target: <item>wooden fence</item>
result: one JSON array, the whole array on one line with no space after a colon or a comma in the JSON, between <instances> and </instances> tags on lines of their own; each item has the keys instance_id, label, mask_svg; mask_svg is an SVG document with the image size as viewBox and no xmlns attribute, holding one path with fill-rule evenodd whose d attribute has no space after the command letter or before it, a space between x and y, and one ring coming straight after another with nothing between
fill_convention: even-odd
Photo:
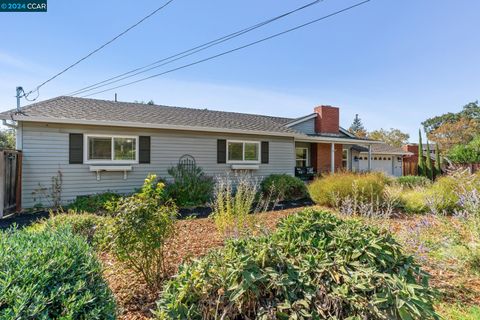
<instances>
[{"instance_id":1,"label":"wooden fence","mask_svg":"<svg viewBox=\"0 0 480 320\"><path fill-rule=\"evenodd\" d=\"M0 150L0 218L9 213L21 211L21 197L22 163L22 155L21 151L11 150Z\"/></svg>"}]
</instances>

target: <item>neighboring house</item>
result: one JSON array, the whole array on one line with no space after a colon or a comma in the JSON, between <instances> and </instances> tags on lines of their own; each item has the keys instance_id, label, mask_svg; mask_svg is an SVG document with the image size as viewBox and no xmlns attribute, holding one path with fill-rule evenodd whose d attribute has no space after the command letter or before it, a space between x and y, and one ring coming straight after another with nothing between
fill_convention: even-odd
<instances>
[{"instance_id":1,"label":"neighboring house","mask_svg":"<svg viewBox=\"0 0 480 320\"><path fill-rule=\"evenodd\" d=\"M404 175L417 175L418 169L418 164L419 152L417 143L410 143L401 147L404 151L410 153L404 159ZM430 157L432 161L432 165L435 165L436 155L436 147L433 143L429 145L430 151ZM427 146L428 145L424 144L422 146L424 157L426 158L428 153Z\"/></svg>"},{"instance_id":2,"label":"neighboring house","mask_svg":"<svg viewBox=\"0 0 480 320\"><path fill-rule=\"evenodd\" d=\"M17 121L17 148L23 151L22 202L24 208L32 207L38 202L46 203L40 199L38 190L51 190L53 178L61 175L60 190L62 202L68 202L81 195L103 192L108 190L124 193L130 192L139 187L148 173L154 173L161 177L168 177L167 170L178 163L181 157L187 155L210 176L234 170L248 170L255 176L262 177L275 173L295 174L295 167L311 167L318 173L342 170L381 170L393 175L402 175L395 166L400 153L387 151L376 154L375 150L381 142L357 138L339 126L339 109L331 106L322 106L315 108L312 114L295 119L209 110L161 106L68 97L59 97L0 114L0 119ZM379 160L392 163L392 170ZM370 161L368 156L369 148L371 152Z\"/></svg>"}]
</instances>

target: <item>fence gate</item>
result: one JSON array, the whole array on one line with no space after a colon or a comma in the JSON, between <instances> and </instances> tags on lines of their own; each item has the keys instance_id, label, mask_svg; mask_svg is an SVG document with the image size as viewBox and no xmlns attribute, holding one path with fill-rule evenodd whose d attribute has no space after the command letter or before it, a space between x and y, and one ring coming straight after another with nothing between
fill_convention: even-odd
<instances>
[{"instance_id":1,"label":"fence gate","mask_svg":"<svg viewBox=\"0 0 480 320\"><path fill-rule=\"evenodd\" d=\"M19 211L21 210L21 185L22 163L22 155L21 151L9 150L1 150L0 153L0 218L9 213Z\"/></svg>"}]
</instances>

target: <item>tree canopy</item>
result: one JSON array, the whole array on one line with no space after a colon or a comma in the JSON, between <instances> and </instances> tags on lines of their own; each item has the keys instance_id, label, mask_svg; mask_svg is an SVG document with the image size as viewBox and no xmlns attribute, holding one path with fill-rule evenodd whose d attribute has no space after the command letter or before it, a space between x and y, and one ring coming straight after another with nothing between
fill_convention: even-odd
<instances>
[{"instance_id":1,"label":"tree canopy","mask_svg":"<svg viewBox=\"0 0 480 320\"><path fill-rule=\"evenodd\" d=\"M455 163L480 163L480 134L471 141L467 145L459 144L452 147L448 154L448 159Z\"/></svg>"},{"instance_id":2,"label":"tree canopy","mask_svg":"<svg viewBox=\"0 0 480 320\"><path fill-rule=\"evenodd\" d=\"M379 140L384 142L392 146L400 147L408 142L410 137L408 133L405 133L398 129L390 128L389 130L381 129L372 131L367 135L369 139Z\"/></svg>"},{"instance_id":3,"label":"tree canopy","mask_svg":"<svg viewBox=\"0 0 480 320\"><path fill-rule=\"evenodd\" d=\"M430 118L422 122L429 139L439 144L442 150L448 153L454 145L462 144L464 145L473 140L480 130L480 106L477 100L476 102L471 102L464 106L460 112L456 113L449 112L442 115Z\"/></svg>"},{"instance_id":4,"label":"tree canopy","mask_svg":"<svg viewBox=\"0 0 480 320\"><path fill-rule=\"evenodd\" d=\"M9 129L5 130L0 130L0 149L15 149L15 134L13 130Z\"/></svg>"},{"instance_id":5,"label":"tree canopy","mask_svg":"<svg viewBox=\"0 0 480 320\"><path fill-rule=\"evenodd\" d=\"M480 106L478 101L474 101L476 102L471 102L465 105L460 112L456 113L449 112L441 115L430 118L422 122L426 132L430 133L443 125L447 123L453 123L458 121L462 119L462 118L474 120L478 122L480 119Z\"/></svg>"},{"instance_id":6,"label":"tree canopy","mask_svg":"<svg viewBox=\"0 0 480 320\"><path fill-rule=\"evenodd\" d=\"M358 114L356 114L352 124L348 130L350 132L356 136L358 137L362 137L362 138L366 137L367 133L366 129L365 129L361 120Z\"/></svg>"}]
</instances>

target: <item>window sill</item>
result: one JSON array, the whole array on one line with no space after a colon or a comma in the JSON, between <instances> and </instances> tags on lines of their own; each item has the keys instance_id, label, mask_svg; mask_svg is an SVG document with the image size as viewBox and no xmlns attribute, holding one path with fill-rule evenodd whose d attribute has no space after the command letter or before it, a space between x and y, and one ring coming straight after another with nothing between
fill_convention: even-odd
<instances>
[{"instance_id":1,"label":"window sill","mask_svg":"<svg viewBox=\"0 0 480 320\"><path fill-rule=\"evenodd\" d=\"M127 173L128 171L132 171L132 166L130 165L91 165L89 169L92 172L96 172L98 181L101 180L101 172L122 172L125 174L124 175L123 179L127 179Z\"/></svg>"},{"instance_id":2,"label":"window sill","mask_svg":"<svg viewBox=\"0 0 480 320\"><path fill-rule=\"evenodd\" d=\"M257 170L259 169L259 165L253 164L233 164L232 166L231 164L231 169L236 170Z\"/></svg>"}]
</instances>

